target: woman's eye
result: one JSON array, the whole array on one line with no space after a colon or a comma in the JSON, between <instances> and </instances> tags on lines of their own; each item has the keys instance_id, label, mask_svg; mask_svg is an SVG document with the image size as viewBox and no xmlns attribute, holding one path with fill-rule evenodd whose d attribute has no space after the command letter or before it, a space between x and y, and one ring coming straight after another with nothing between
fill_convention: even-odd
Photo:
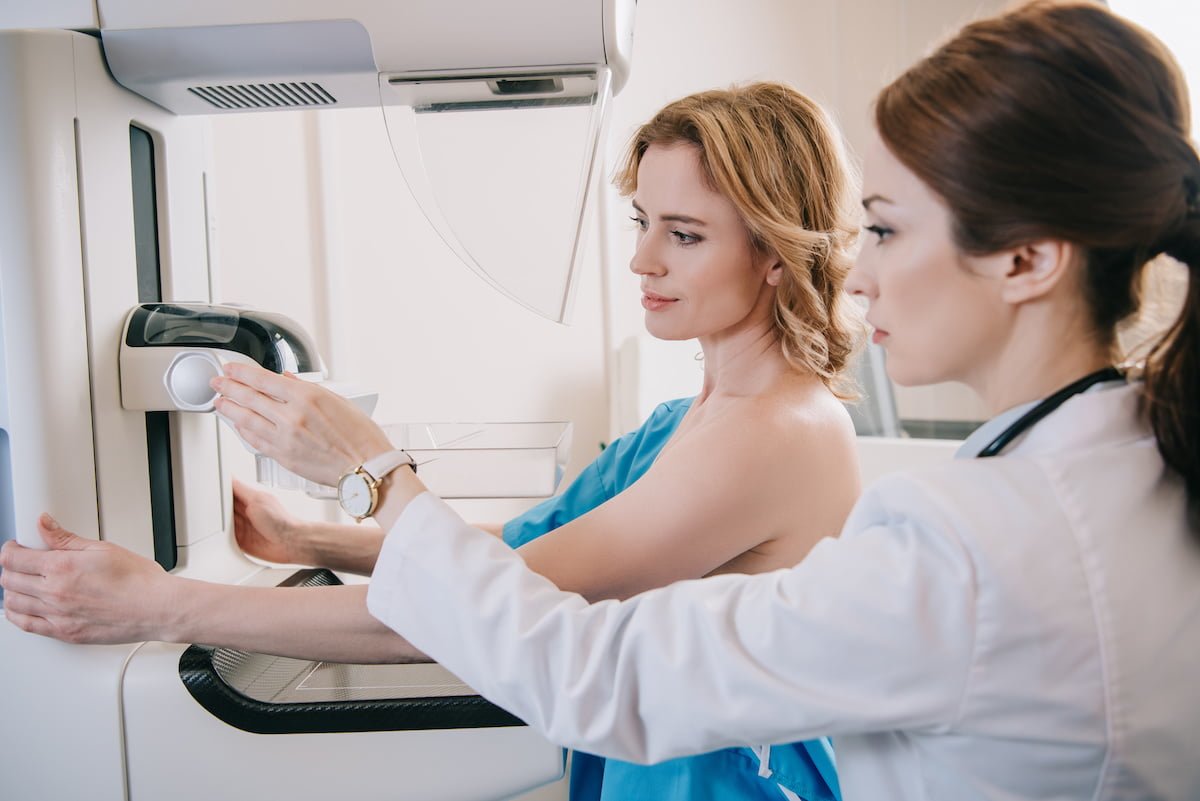
<instances>
[{"instance_id":1,"label":"woman's eye","mask_svg":"<svg viewBox=\"0 0 1200 801\"><path fill-rule=\"evenodd\" d=\"M671 236L675 238L678 243L684 245L691 245L700 242L702 237L676 230L671 230Z\"/></svg>"},{"instance_id":2,"label":"woman's eye","mask_svg":"<svg viewBox=\"0 0 1200 801\"><path fill-rule=\"evenodd\" d=\"M648 221L645 219L637 216L633 216L628 218L635 223L639 229L643 231L647 230L648 225Z\"/></svg>"},{"instance_id":3,"label":"woman's eye","mask_svg":"<svg viewBox=\"0 0 1200 801\"><path fill-rule=\"evenodd\" d=\"M877 237L877 244L881 244L890 236L894 233L894 229L879 225L866 225L863 229Z\"/></svg>"}]
</instances>

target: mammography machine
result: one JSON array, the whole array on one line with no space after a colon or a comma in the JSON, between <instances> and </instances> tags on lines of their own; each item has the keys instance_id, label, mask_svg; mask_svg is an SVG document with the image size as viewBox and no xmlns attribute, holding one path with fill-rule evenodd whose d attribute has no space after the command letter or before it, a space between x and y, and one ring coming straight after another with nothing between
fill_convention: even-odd
<instances>
[{"instance_id":1,"label":"mammography machine","mask_svg":"<svg viewBox=\"0 0 1200 801\"><path fill-rule=\"evenodd\" d=\"M46 509L79 535L118 543L186 576L221 582L267 585L336 582L328 572L264 569L244 558L231 542L231 483L206 382L226 361L244 359L321 378L320 358L306 334L274 313L219 304L212 291L206 117L216 114L381 106L406 179L438 233L487 281L540 314L561 320L570 301L579 225L567 225L558 269L534 277L502 272L472 236L461 186L441 180L434 151L420 157L421 136L443 137L454 120L487 127L486 113L574 114L581 126L571 195L552 201L579 217L606 100L623 83L628 69L634 0L409 0L214 0L201 4L124 0L72 0L50 4L17 0L0 7L0 514L0 537L37 546L35 520ZM21 632L0 619L0 797L14 801L45 799L373 798L478 799L508 797L561 776L562 752L434 665L372 667L310 663L195 645L72 646ZM561 455L563 432L534 428L549 452ZM469 432L480 441L513 433ZM484 758L488 771L462 770Z\"/></svg>"}]
</instances>

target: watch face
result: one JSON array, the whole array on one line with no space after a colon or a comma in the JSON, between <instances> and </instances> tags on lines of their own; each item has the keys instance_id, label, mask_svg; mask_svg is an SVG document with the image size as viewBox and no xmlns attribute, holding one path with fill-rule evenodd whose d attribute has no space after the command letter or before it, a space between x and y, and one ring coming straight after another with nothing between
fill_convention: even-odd
<instances>
[{"instance_id":1,"label":"watch face","mask_svg":"<svg viewBox=\"0 0 1200 801\"><path fill-rule=\"evenodd\" d=\"M338 486L338 498L341 506L349 515L359 518L366 516L371 510L372 501L370 487L365 477L357 473L352 473L344 476L340 479Z\"/></svg>"}]
</instances>

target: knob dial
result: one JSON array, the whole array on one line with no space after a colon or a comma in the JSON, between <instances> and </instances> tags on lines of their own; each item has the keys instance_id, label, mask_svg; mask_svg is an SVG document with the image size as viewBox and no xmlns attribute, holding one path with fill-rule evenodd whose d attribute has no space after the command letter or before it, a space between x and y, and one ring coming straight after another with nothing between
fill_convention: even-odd
<instances>
[{"instance_id":1,"label":"knob dial","mask_svg":"<svg viewBox=\"0 0 1200 801\"><path fill-rule=\"evenodd\" d=\"M171 364L164 377L164 382L171 399L180 410L198 412L212 411L217 394L210 386L211 379L222 374L220 365L216 358L206 353L193 352L180 354Z\"/></svg>"}]
</instances>

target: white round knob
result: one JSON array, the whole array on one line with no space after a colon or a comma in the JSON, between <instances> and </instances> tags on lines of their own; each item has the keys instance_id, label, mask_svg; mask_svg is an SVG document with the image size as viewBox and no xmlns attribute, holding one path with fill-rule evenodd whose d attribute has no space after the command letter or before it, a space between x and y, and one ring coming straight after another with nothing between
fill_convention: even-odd
<instances>
[{"instance_id":1,"label":"white round knob","mask_svg":"<svg viewBox=\"0 0 1200 801\"><path fill-rule=\"evenodd\" d=\"M204 412L212 411L217 394L210 386L211 379L222 374L219 362L211 354L196 352L179 354L169 367L163 379L169 395L178 408L185 411Z\"/></svg>"}]
</instances>

